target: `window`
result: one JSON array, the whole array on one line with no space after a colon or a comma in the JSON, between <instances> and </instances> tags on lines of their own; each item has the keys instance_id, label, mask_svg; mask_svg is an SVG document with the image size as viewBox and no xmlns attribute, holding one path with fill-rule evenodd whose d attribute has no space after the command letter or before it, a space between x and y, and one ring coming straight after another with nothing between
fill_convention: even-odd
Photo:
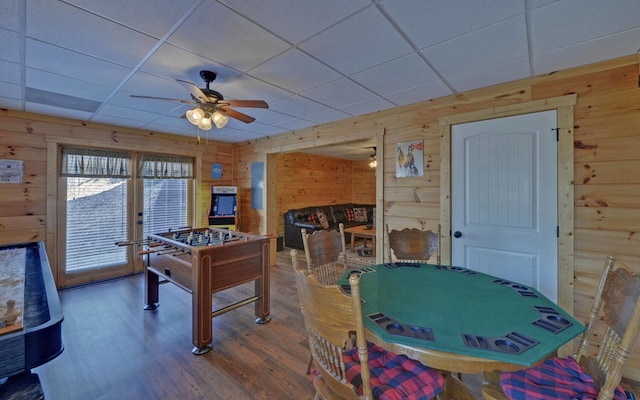
<instances>
[{"instance_id":1,"label":"window","mask_svg":"<svg viewBox=\"0 0 640 400\"><path fill-rule=\"evenodd\" d=\"M61 175L66 178L66 254L65 271L77 271L83 269L93 269L113 265L127 264L127 248L115 246L115 242L128 238L128 219L127 182L131 176L131 158L129 153L66 147L62 151L62 168Z\"/></svg>"}]
</instances>

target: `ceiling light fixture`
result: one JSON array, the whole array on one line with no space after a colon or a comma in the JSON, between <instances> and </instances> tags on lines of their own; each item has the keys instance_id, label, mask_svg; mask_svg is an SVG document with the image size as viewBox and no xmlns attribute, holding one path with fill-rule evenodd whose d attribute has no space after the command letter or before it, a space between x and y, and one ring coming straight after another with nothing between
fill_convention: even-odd
<instances>
[{"instance_id":1,"label":"ceiling light fixture","mask_svg":"<svg viewBox=\"0 0 640 400\"><path fill-rule=\"evenodd\" d=\"M376 151L376 147L372 147L374 152L370 157L369 167L372 168L376 168L377 166L377 162L376 155L377 157Z\"/></svg>"},{"instance_id":2,"label":"ceiling light fixture","mask_svg":"<svg viewBox=\"0 0 640 400\"><path fill-rule=\"evenodd\" d=\"M196 108L186 111L185 115L188 121L192 124L203 130L208 130L212 129L213 123L219 129L224 127L228 122L229 118L221 112L217 111L212 113L204 111L200 108Z\"/></svg>"},{"instance_id":3,"label":"ceiling light fixture","mask_svg":"<svg viewBox=\"0 0 640 400\"><path fill-rule=\"evenodd\" d=\"M225 126L227 123L229 119L227 116L217 111L215 111L212 115L212 120L215 125L219 129Z\"/></svg>"}]
</instances>

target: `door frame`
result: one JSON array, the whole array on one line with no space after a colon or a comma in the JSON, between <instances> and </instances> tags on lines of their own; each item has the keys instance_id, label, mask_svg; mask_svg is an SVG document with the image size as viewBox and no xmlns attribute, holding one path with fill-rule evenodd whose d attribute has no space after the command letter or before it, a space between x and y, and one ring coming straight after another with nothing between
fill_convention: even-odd
<instances>
[{"instance_id":1,"label":"door frame","mask_svg":"<svg viewBox=\"0 0 640 400\"><path fill-rule=\"evenodd\" d=\"M450 264L451 260L451 169L451 125L551 110L557 110L558 146L557 183L559 236L558 241L558 305L572 315L574 310L574 293L573 289L574 269L574 188L573 183L574 173L573 154L574 140L574 122L573 113L577 98L576 94L569 95L475 111L441 117L439 121L441 128L441 174L440 203L442 234L440 240L443 264Z\"/></svg>"}]
</instances>

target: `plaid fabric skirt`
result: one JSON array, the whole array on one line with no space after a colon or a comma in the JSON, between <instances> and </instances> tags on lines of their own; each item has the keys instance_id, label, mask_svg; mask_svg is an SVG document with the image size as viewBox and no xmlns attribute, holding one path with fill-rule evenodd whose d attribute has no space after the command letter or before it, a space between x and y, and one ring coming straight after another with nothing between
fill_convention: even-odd
<instances>
[{"instance_id":1,"label":"plaid fabric skirt","mask_svg":"<svg viewBox=\"0 0 640 400\"><path fill-rule=\"evenodd\" d=\"M381 400L430 400L443 391L445 381L439 372L403 355L399 355L385 350L381 347L371 343L367 343L369 358L369 367L371 374L371 383L374 399ZM359 393L362 394L362 383L360 363L357 346L343 353L343 357L345 362L347 379L357 388Z\"/></svg>"},{"instance_id":2,"label":"plaid fabric skirt","mask_svg":"<svg viewBox=\"0 0 640 400\"><path fill-rule=\"evenodd\" d=\"M500 379L500 385L505 395L514 400L547 400L551 399L566 400L582 400L597 399L598 393L593 378L585 372L572 357L558 358L554 357L545 361L539 366L518 371L508 372L502 372ZM617 386L614 398L616 400L626 400L627 396L621 386Z\"/></svg>"}]
</instances>

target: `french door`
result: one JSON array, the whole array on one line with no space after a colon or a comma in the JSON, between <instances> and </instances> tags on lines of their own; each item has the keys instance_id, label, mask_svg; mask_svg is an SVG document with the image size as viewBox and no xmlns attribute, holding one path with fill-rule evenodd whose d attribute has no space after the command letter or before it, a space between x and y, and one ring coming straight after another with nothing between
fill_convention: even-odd
<instances>
[{"instance_id":1,"label":"french door","mask_svg":"<svg viewBox=\"0 0 640 400\"><path fill-rule=\"evenodd\" d=\"M62 155L63 167L58 186L58 271L57 282L59 287L67 287L124 276L143 271L142 257L137 252L142 248L138 245L124 245L124 243L139 243L149 234L189 225L192 217L193 199L192 174L180 171L182 165L189 164L189 158L180 158L178 163L173 156L151 156L132 153L72 149L71 152L79 152L82 160L78 161L79 154L72 154L72 161L81 167L74 167L79 173L64 173L66 154ZM93 171L94 165L101 163L107 165L102 169L110 171ZM69 176L65 175L87 175L83 176Z\"/></svg>"}]
</instances>

